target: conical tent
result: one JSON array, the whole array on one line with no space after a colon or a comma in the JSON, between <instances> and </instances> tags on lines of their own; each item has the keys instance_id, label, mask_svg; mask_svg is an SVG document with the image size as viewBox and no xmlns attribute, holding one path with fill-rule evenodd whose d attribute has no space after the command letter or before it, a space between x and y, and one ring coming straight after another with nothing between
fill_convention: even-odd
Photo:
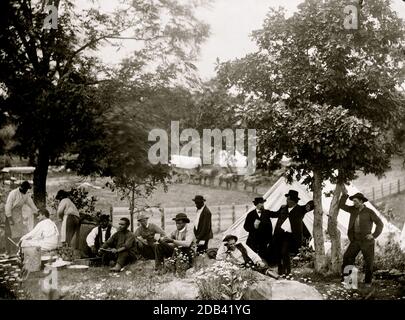
<instances>
[{"instance_id":1,"label":"conical tent","mask_svg":"<svg viewBox=\"0 0 405 320\"><path fill-rule=\"evenodd\" d=\"M286 204L285 194L287 194L290 189L298 191L300 199L299 204L303 205L314 198L307 186L297 181L293 181L291 185L286 182L285 178L281 177L262 197L267 200L264 205L265 209L273 211L277 211L281 206ZM382 233L377 239L377 243L381 245L385 244L390 238L396 241L400 241L400 237L401 231L387 220L370 202L366 202L366 206L374 210L384 223L384 227ZM332 199L332 192L336 186L327 181L324 186L322 195L323 217L323 223L325 239L327 239L326 233L329 210ZM247 212L237 219L234 224L223 233L223 237L229 234L237 235L240 242L246 242L248 234L243 227L247 213L255 208L253 205ZM349 222L350 214L340 209L338 217L338 228L341 234L342 243L347 239L347 231ZM306 213L303 221L312 236L313 233L313 219L314 221L313 211ZM352 195L360 191L351 183L347 188L349 195ZM276 223L277 219L272 219L273 228ZM347 205L352 205L351 201L347 199ZM330 244L326 243L326 250Z\"/></svg>"},{"instance_id":2,"label":"conical tent","mask_svg":"<svg viewBox=\"0 0 405 320\"><path fill-rule=\"evenodd\" d=\"M405 253L405 222L404 224L401 235L401 247L402 251L404 251Z\"/></svg>"}]
</instances>

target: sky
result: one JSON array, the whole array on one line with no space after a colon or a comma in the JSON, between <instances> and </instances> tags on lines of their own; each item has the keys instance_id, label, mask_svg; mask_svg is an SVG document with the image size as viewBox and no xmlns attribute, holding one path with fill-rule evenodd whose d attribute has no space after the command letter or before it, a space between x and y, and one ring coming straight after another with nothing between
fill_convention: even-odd
<instances>
[{"instance_id":1,"label":"sky","mask_svg":"<svg viewBox=\"0 0 405 320\"><path fill-rule=\"evenodd\" d=\"M210 25L211 34L208 40L202 45L200 55L196 65L203 80L207 80L215 75L215 63L217 58L222 61L243 57L256 49L255 43L251 41L249 36L252 31L260 28L270 7L278 8L280 6L284 7L288 13L292 13L297 9L297 5L304 0L213 0L209 8L202 8L197 11L196 15ZM109 63L118 63L120 60L131 52L131 44L127 43L125 48L116 53L116 49L108 48L104 48L101 53L102 58ZM399 16L405 19L405 1L401 0L392 0L392 8L398 12ZM114 7L113 3L118 0L108 0L108 7ZM80 3L86 0L79 0Z\"/></svg>"}]
</instances>

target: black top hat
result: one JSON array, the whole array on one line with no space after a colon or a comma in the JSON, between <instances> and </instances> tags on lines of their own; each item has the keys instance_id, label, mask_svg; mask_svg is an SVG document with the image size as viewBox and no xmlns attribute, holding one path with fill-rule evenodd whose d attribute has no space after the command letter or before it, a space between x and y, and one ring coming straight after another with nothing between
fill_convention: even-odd
<instances>
[{"instance_id":1,"label":"black top hat","mask_svg":"<svg viewBox=\"0 0 405 320\"><path fill-rule=\"evenodd\" d=\"M350 200L354 200L352 199L356 198L363 201L363 202L367 202L369 200L361 193L357 193L349 197Z\"/></svg>"},{"instance_id":2,"label":"black top hat","mask_svg":"<svg viewBox=\"0 0 405 320\"><path fill-rule=\"evenodd\" d=\"M176 221L181 220L185 221L186 223L190 223L190 221L186 214L184 213L178 213L172 220Z\"/></svg>"},{"instance_id":3,"label":"black top hat","mask_svg":"<svg viewBox=\"0 0 405 320\"><path fill-rule=\"evenodd\" d=\"M262 197L255 197L254 201L252 202L256 205L260 203L264 203L266 200Z\"/></svg>"},{"instance_id":4,"label":"black top hat","mask_svg":"<svg viewBox=\"0 0 405 320\"><path fill-rule=\"evenodd\" d=\"M100 222L101 220L105 221L103 220L109 221L110 219L110 215L106 213L101 213L99 217Z\"/></svg>"},{"instance_id":5,"label":"black top hat","mask_svg":"<svg viewBox=\"0 0 405 320\"><path fill-rule=\"evenodd\" d=\"M297 202L301 199L298 196L298 191L294 190L289 190L289 191L286 195L285 193L285 197L289 197L290 199L295 201Z\"/></svg>"},{"instance_id":6,"label":"black top hat","mask_svg":"<svg viewBox=\"0 0 405 320\"><path fill-rule=\"evenodd\" d=\"M206 201L206 199L201 195L195 195L194 199L191 200L193 201Z\"/></svg>"},{"instance_id":7,"label":"black top hat","mask_svg":"<svg viewBox=\"0 0 405 320\"><path fill-rule=\"evenodd\" d=\"M227 242L233 239L236 243L238 241L238 237L234 235L227 235L223 240L223 242Z\"/></svg>"}]
</instances>

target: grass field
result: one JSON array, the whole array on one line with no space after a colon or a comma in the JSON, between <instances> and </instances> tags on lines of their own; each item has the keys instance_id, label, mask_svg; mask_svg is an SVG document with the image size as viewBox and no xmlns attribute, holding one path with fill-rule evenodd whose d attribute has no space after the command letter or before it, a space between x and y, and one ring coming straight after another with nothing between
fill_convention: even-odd
<instances>
[{"instance_id":1,"label":"grass field","mask_svg":"<svg viewBox=\"0 0 405 320\"><path fill-rule=\"evenodd\" d=\"M195 206L192 200L196 194L202 194L207 200L207 205L231 205L250 204L257 194L249 191L232 189L230 190L216 186L210 186L187 184L172 184L168 186L168 192L164 192L163 187L158 187L156 191L147 199L140 199L137 204L142 205L146 204L150 206L173 207L186 207ZM97 207L104 210L109 210L110 205L121 207L128 207L128 201L120 199L120 195L107 188L98 189L88 188L89 196L95 196L98 198ZM47 188L48 196L55 196L59 189L64 189L69 190L71 186L76 186L84 181L91 182L88 180L83 180L76 176L59 177L49 178ZM98 179L91 184L101 187L108 181L104 179Z\"/></svg>"}]
</instances>

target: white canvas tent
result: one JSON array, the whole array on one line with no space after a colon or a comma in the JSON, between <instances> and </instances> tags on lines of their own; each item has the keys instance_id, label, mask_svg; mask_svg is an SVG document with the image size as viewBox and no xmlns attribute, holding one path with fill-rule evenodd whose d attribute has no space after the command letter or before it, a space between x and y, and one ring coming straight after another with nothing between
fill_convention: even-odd
<instances>
[{"instance_id":1,"label":"white canvas tent","mask_svg":"<svg viewBox=\"0 0 405 320\"><path fill-rule=\"evenodd\" d=\"M401 247L402 251L404 251L405 253L405 222L404 224L401 235Z\"/></svg>"},{"instance_id":2,"label":"white canvas tent","mask_svg":"<svg viewBox=\"0 0 405 320\"><path fill-rule=\"evenodd\" d=\"M192 157L180 155L176 155L172 154L170 163L171 165L179 168L188 169L194 169L202 165L201 158L197 157Z\"/></svg>"},{"instance_id":3,"label":"white canvas tent","mask_svg":"<svg viewBox=\"0 0 405 320\"><path fill-rule=\"evenodd\" d=\"M313 199L312 192L304 185L297 181L289 185L282 176L262 197L267 200L264 205L265 209L276 211L283 205L286 204L285 194L291 189L298 191L300 199L299 204L302 205ZM390 223L386 219L370 202L366 202L366 206L374 210L384 223L382 234L378 237L377 242L380 245L386 244L391 233L394 241L400 241L400 236L401 232L397 227ZM244 230L243 226L247 212L237 219L234 224L223 233L223 237L229 234L236 235L241 242L246 242L248 233ZM326 183L323 190L322 203L324 214L323 226L325 232L327 228L328 215L330 206L332 199L332 195L328 196L324 195L335 189L331 183ZM347 230L349 222L350 214L340 209L338 217L338 228L341 233L341 238L343 243L347 238ZM313 212L308 212L304 217L303 221L311 234L313 234ZM352 184L346 187L350 196L360 191ZM327 252L330 247L330 241L325 241L325 248ZM272 219L273 228L277 219ZM348 199L347 204L351 205L353 203ZM253 204L249 211L255 208ZM324 233L326 240L326 233Z\"/></svg>"}]
</instances>

